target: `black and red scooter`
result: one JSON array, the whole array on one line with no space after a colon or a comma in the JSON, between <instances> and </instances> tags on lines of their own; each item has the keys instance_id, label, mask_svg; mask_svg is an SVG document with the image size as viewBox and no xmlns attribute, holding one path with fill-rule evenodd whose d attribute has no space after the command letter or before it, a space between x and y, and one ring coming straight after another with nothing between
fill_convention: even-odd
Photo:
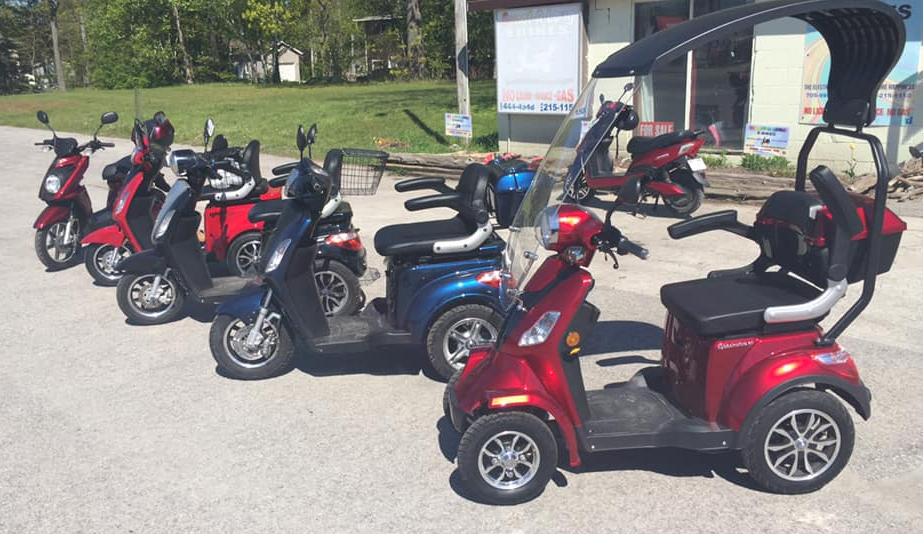
<instances>
[{"instance_id":1,"label":"black and red scooter","mask_svg":"<svg viewBox=\"0 0 924 534\"><path fill-rule=\"evenodd\" d=\"M98 132L105 125L118 122L118 114L109 111L101 116L100 123L92 139L83 145L79 145L75 139L59 137L49 123L49 116L43 111L37 111L37 119L52 132L53 137L34 144L54 151L55 157L45 174L39 192L39 198L48 204L34 222L35 233L35 251L40 261L50 270L59 270L73 265L80 259L81 239L90 223L93 213L91 200L82 182L89 163L89 156L99 150L114 147L113 143L102 142L97 139ZM109 188L122 186L118 178L120 167L109 165L103 174L107 181L119 182Z\"/></svg>"}]
</instances>

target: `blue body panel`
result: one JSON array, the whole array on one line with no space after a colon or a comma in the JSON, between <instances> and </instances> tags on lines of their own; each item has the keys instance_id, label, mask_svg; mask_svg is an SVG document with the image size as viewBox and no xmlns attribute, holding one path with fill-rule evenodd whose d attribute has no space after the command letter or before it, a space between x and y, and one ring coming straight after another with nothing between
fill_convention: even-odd
<instances>
[{"instance_id":1,"label":"blue body panel","mask_svg":"<svg viewBox=\"0 0 924 534\"><path fill-rule=\"evenodd\" d=\"M499 226L505 228L510 226L522 200L530 186L535 175L535 171L524 168L510 168L492 183L495 198L494 202L495 206L496 216Z\"/></svg>"},{"instance_id":2,"label":"blue body panel","mask_svg":"<svg viewBox=\"0 0 924 534\"><path fill-rule=\"evenodd\" d=\"M216 314L226 314L243 320L248 323L254 321L267 290L265 286L255 284L246 286L236 295L224 301L218 306Z\"/></svg>"}]
</instances>

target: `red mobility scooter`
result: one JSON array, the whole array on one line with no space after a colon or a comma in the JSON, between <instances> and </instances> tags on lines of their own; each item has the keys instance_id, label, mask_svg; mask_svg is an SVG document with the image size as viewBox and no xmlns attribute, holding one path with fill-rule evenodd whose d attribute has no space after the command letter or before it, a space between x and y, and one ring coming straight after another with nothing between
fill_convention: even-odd
<instances>
[{"instance_id":1,"label":"red mobility scooter","mask_svg":"<svg viewBox=\"0 0 924 534\"><path fill-rule=\"evenodd\" d=\"M721 11L680 24L621 50L601 64L557 136L511 228L502 280L503 296L512 304L496 346L472 351L466 368L448 384L443 406L462 436L457 455L461 478L475 497L491 503L514 504L541 494L562 455L576 468L587 453L654 446L707 451L738 450L751 477L767 491L790 494L815 491L834 479L849 460L854 444L854 425L845 403L865 419L870 416L871 394L860 379L853 357L835 341L871 301L878 275L890 269L906 225L885 206L890 175L880 140L862 130L875 119L877 90L904 48L904 23L891 6L869 0L775 0ZM827 40L832 56L824 126L813 128L799 154L795 190L777 192L766 201L752 226L739 222L733 209L706 215L671 225L669 235L678 238L720 229L757 242L762 253L751 265L661 287L661 300L668 310L661 365L644 369L628 381L596 391L585 391L578 358L600 311L586 300L595 280L586 269L597 250L611 257L629 253L645 259L648 253L610 224L612 209L603 222L582 206L560 204L556 193L569 188L612 125L598 120L582 137L581 124L608 79L648 74L656 65L732 31L785 16L806 20ZM875 199L849 194L826 166L807 172L809 154L821 133L860 140L870 145L878 175ZM864 282L859 299L826 330L819 324L855 282ZM622 201L637 200L640 185L634 179L621 190ZM539 263L541 248L555 253ZM808 178L815 191L805 190Z\"/></svg>"}]
</instances>

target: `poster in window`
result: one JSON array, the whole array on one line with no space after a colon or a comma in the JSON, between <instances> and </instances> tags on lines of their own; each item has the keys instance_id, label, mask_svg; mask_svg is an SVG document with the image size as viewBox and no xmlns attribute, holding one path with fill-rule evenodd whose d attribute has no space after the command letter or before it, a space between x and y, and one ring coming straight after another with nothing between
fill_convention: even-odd
<instances>
[{"instance_id":1,"label":"poster in window","mask_svg":"<svg viewBox=\"0 0 924 534\"><path fill-rule=\"evenodd\" d=\"M914 121L915 108L914 99L919 77L918 67L922 43L922 4L903 3L894 6L905 21L907 36L905 48L897 64L883 82L878 93L876 107L876 117L872 126L911 125ZM820 124L827 99L827 87L826 82L830 69L830 55L826 43L819 33L809 26L806 34L800 124Z\"/></svg>"},{"instance_id":2,"label":"poster in window","mask_svg":"<svg viewBox=\"0 0 924 534\"><path fill-rule=\"evenodd\" d=\"M502 113L549 114L565 115L569 113L579 94L580 76L582 13L581 4L576 3L525 8L495 10L495 23L497 60L497 93L498 111Z\"/></svg>"}]
</instances>

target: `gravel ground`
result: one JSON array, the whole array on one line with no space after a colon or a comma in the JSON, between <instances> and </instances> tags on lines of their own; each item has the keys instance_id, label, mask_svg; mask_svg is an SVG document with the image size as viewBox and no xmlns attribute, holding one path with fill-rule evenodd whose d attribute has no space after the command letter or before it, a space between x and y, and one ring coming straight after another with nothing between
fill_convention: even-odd
<instances>
[{"instance_id":1,"label":"gravel ground","mask_svg":"<svg viewBox=\"0 0 924 534\"><path fill-rule=\"evenodd\" d=\"M43 131L0 127L0 214L0 294L5 310L0 332L7 348L0 369L0 532L265 532L269 531L396 532L499 531L507 532L648 531L791 533L805 528L817 532L921 532L922 526L922 222L919 205L906 219L909 225L892 272L879 279L875 301L839 341L853 353L874 398L872 419L858 419L855 455L841 476L818 493L791 498L756 491L732 454L710 455L668 449L599 454L578 471L560 470L546 492L534 501L511 509L481 505L467 498L455 472L454 455L458 439L441 413L442 385L422 374L423 355L412 351L318 358L302 353L296 370L280 378L249 384L220 377L207 348L208 324L190 318L158 327L128 326L116 305L114 289L94 286L83 266L48 274L34 256L32 223L43 206L35 195L51 157L31 144L46 136ZM755 246L720 232L673 243L664 230L673 221L663 209L643 219L617 213L613 222L653 252L648 263L627 257L617 272L600 259L591 267L598 281L590 300L602 308L601 322L582 362L588 388L626 379L642 365L656 363L664 312L657 295L661 284L702 276L708 270L742 265L754 258ZM436 212L407 213L387 176L377 196L350 198L367 244L382 224L444 215ZM85 181L97 208L105 202L101 167L128 152L128 142L117 141L117 148L94 156ZM382 279L365 289L373 297L384 292ZM757 208L740 205L741 218L750 220ZM261 160L266 170L284 160L267 156ZM730 207L726 204L706 203L701 213ZM853 287L845 300L855 299L860 289ZM381 265L371 250L371 265Z\"/></svg>"}]
</instances>

